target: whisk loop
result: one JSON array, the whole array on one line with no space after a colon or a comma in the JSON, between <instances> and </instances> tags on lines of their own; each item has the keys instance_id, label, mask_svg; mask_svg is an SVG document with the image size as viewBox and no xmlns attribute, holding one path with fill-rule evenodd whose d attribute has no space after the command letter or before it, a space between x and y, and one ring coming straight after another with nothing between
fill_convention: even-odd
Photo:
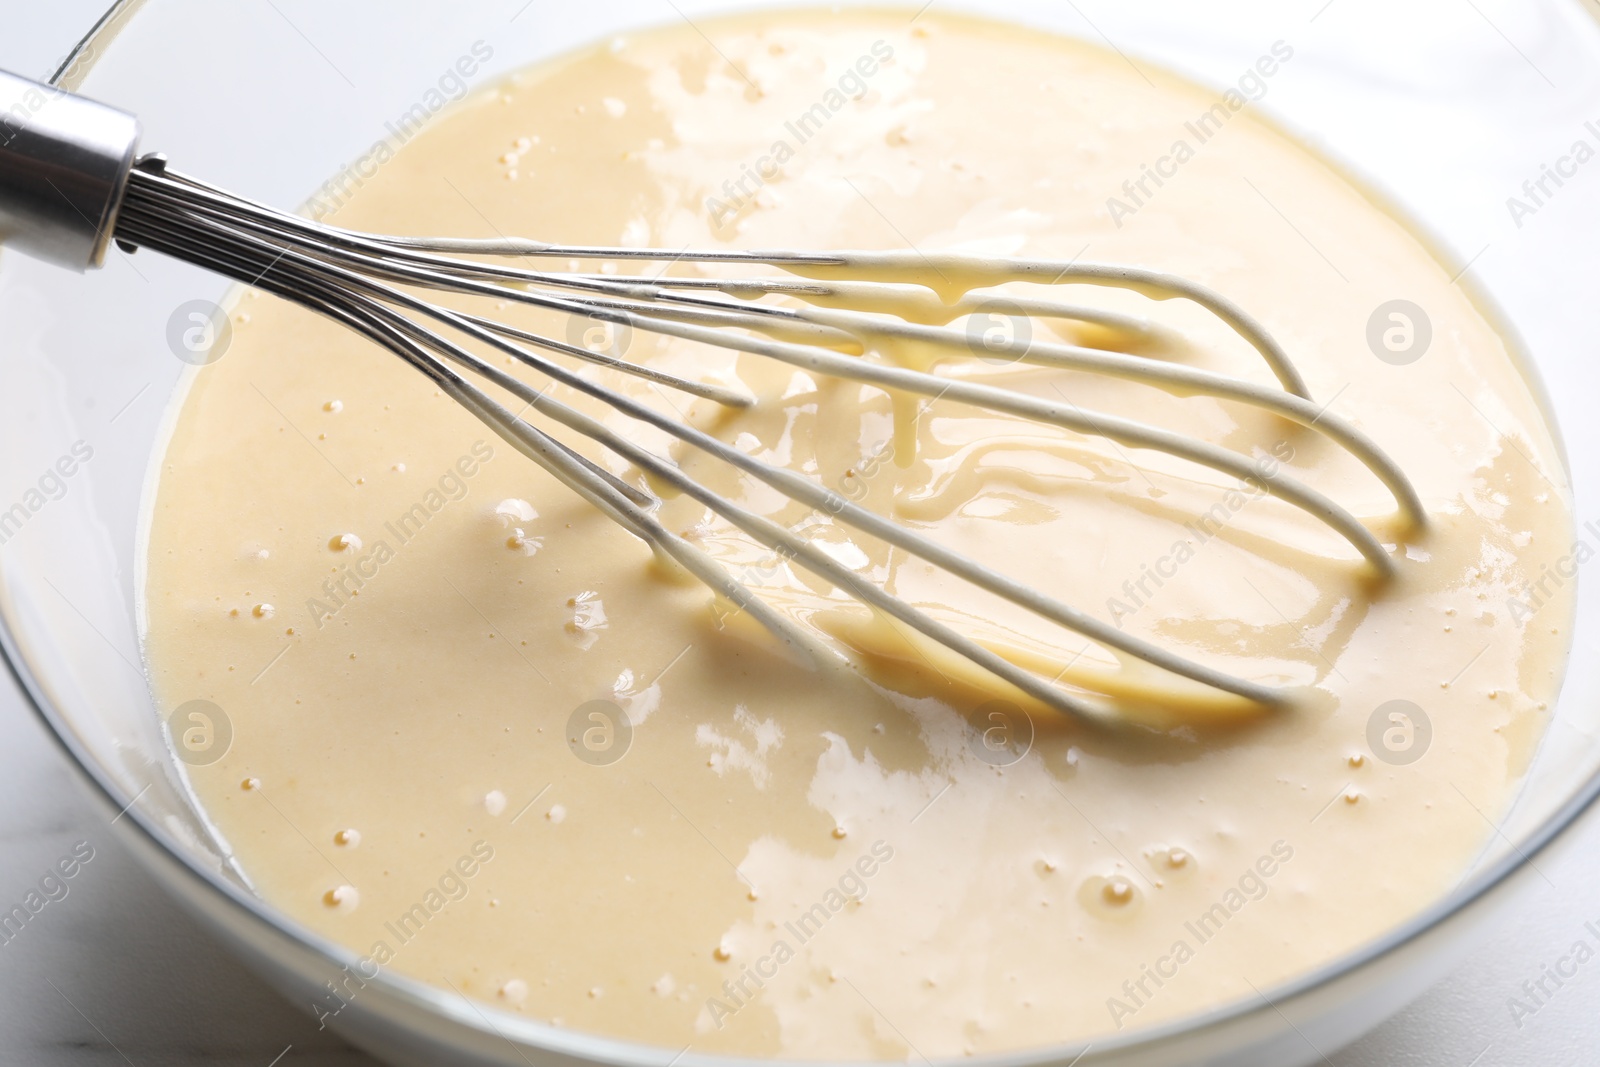
<instances>
[{"instance_id":1,"label":"whisk loop","mask_svg":"<svg viewBox=\"0 0 1600 1067\"><path fill-rule=\"evenodd\" d=\"M567 246L516 238L498 240L374 236L320 224L228 194L147 157L131 170L114 237L129 250L149 247L326 314L406 360L510 443L600 510L792 645L812 655L828 655L811 635L653 514L660 501L542 431L531 419L549 420L588 438L643 472L648 484L686 495L788 562L925 636L1052 708L1098 720L1117 718L1116 702L1059 687L890 593L774 521L721 496L670 461L550 395L550 384L565 385L738 470L836 522L893 546L1083 637L1221 693L1275 707L1285 692L1178 655L945 547L798 473L750 456L681 420L595 382L553 357L563 355L734 409L748 408L756 399L735 389L697 381L424 299L427 291L512 302L770 359L818 376L851 380L907 397L933 398L1158 451L1245 482L1312 516L1347 541L1381 578L1394 574L1393 554L1354 514L1299 478L1249 457L1150 423L931 372L937 362L977 356L968 332L952 324L1000 308L1020 319L1053 319L1090 325L1122 340L1128 352L1017 337L984 346L993 360L1071 370L1149 385L1177 395L1202 395L1256 407L1319 434L1365 465L1394 498L1398 512L1413 530L1427 523L1421 500L1399 467L1363 432L1318 405L1286 352L1253 318L1226 298L1192 281L1132 267L913 252L709 251ZM1125 314L1037 297L989 292L1010 282L1130 289L1154 300L1187 300L1207 310L1252 346L1276 380L1275 386L1153 358L1147 352L1173 343L1166 329ZM509 266L505 260L634 262L663 265L655 278ZM778 277L666 277L676 262L781 268ZM464 347L468 341L493 349L540 373L549 384L540 390ZM478 378L523 403L527 419L509 410L471 381Z\"/></svg>"}]
</instances>

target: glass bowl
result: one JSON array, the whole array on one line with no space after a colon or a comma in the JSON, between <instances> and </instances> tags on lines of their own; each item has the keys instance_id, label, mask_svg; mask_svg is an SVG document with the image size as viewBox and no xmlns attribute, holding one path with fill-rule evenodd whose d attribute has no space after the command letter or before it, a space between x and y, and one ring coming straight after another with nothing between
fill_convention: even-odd
<instances>
[{"instance_id":1,"label":"glass bowl","mask_svg":"<svg viewBox=\"0 0 1600 1067\"><path fill-rule=\"evenodd\" d=\"M1592 301L1580 286L1600 273L1600 193L1571 174L1575 141L1600 144L1590 105L1600 94L1600 26L1582 0L1414 0L1402 5L1379 0L1234 0L1196 6L1183 0L985 0L983 4L936 0L1110 45L1134 62L1160 62L1208 85L1226 85L1277 39L1296 47L1294 71L1257 104L1413 222L1528 354L1564 438L1585 560L1600 546L1600 527L1585 524L1600 497L1600 423L1586 408L1600 381L1588 342ZM256 896L217 848L171 756L140 665L141 507L173 393L185 369L168 340L176 311L195 299L220 300L225 283L154 256L113 253L105 270L80 279L15 256L0 256L0 469L16 498L0 502L0 645L31 701L137 855L175 895L288 998L310 1009L357 956L292 923ZM669 20L780 5L741 0L620 0L574 7L526 0L358 0L237 5L195 0L127 0L114 6L57 75L63 84L141 114L147 147L168 153L190 172L275 205L298 205L367 151L430 90L450 96L587 41ZM1309 975L1180 1022L1099 1041L988 1058L988 1064L1290 1065L1314 1062L1396 1011L1469 953L1494 913L1516 904L1546 850L1560 847L1600 791L1600 657L1586 654L1600 638L1600 596L1572 565L1560 580L1579 583L1575 653L1552 726L1520 797L1457 890L1400 928ZM396 1064L709 1064L727 1059L612 1040L544 1025L384 972L327 1022L351 1041ZM466 79L453 69L480 40L494 56Z\"/></svg>"}]
</instances>

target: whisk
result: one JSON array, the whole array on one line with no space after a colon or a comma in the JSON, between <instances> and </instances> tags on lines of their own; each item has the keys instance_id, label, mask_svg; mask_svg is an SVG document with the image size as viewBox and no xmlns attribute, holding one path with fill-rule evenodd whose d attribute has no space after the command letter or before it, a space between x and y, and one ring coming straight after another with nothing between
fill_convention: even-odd
<instances>
[{"instance_id":1,"label":"whisk","mask_svg":"<svg viewBox=\"0 0 1600 1067\"><path fill-rule=\"evenodd\" d=\"M772 552L1053 708L1098 720L1118 717L1116 701L1064 687L1012 662L841 563L795 532L714 492L676 465L549 394L552 383L567 386L724 463L810 508L1099 644L1211 689L1270 707L1286 702L1285 688L1229 674L1154 644L955 551L800 474L765 462L575 371L556 355L598 365L730 408L749 408L753 397L438 304L418 295L429 291L508 301L775 360L809 373L1027 419L1142 450L1156 450L1231 476L1308 513L1351 544L1379 579L1395 574L1394 549L1341 505L1281 469L1269 469L1241 453L1129 418L899 365L893 356L912 347L945 359L985 357L1114 377L1185 395L1203 395L1250 405L1318 433L1363 463L1388 490L1412 531L1427 523L1423 505L1403 472L1368 436L1316 403L1288 355L1257 321L1217 292L1178 277L1135 267L921 252L691 251L557 245L519 238L481 240L368 235L315 222L241 198L173 170L162 155L136 156L140 129L133 115L0 72L0 243L81 272L100 265L112 240L127 252L154 250L294 302L341 323L395 354L585 500L793 646L816 655L815 639L655 515L661 500L569 448L474 384L478 378L523 403L523 411L584 435L645 474L642 484L684 493ZM1012 283L1113 286L1158 300L1185 299L1209 311L1255 348L1278 383L1272 386L1139 354L1017 337L975 347L968 330L951 325L995 306L997 287ZM1014 316L1092 324L1123 338L1149 339L1158 329L1135 317L1048 299L1006 295L1003 306ZM653 278L507 265L514 260L662 264ZM667 266L686 263L778 268L772 277L667 277ZM467 342L498 351L534 370L549 384L539 389L474 354Z\"/></svg>"}]
</instances>

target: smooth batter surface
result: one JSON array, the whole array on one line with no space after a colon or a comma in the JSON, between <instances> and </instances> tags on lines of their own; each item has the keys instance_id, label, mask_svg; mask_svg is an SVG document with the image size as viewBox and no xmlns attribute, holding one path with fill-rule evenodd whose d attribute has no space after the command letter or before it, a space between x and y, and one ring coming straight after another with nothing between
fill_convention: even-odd
<instances>
[{"instance_id":1,"label":"smooth batter surface","mask_svg":"<svg viewBox=\"0 0 1600 1067\"><path fill-rule=\"evenodd\" d=\"M1210 284L1261 317L1294 357L1319 399L1375 437L1416 481L1432 526L1398 546L1400 578L1376 587L1349 546L1289 508L1172 459L938 402L909 422L915 448L889 446L894 411L884 394L685 344L633 336L627 358L758 392L764 403L738 415L596 371L598 376L1150 638L1247 676L1310 688L1297 705L1222 726L1176 714L1161 728L1101 729L1035 710L1032 750L1010 767L976 742L997 692L878 633L869 677L796 667L747 619L715 610L704 587L668 581L649 553L388 355L272 298L242 298L229 351L196 375L177 417L152 504L146 598L149 667L162 708L212 700L234 729L227 756L188 772L208 811L263 897L364 956L362 974L390 968L557 1025L703 1051L825 1058L938 1057L1094 1039L1252 995L1366 942L1447 892L1487 840L1535 746L1558 683L1570 606L1557 588L1535 612L1509 606L1572 543L1558 451L1507 345L1420 243L1327 166L1223 99L1088 46L927 12L912 29L904 15L798 14L704 25L720 54L687 26L644 34L524 74L437 120L362 187L333 221L376 231L664 246L950 249L1151 265ZM966 360L939 370L1178 428L1300 472L1392 540L1394 502L1367 472L1315 435L1235 405L1073 374ZM687 470L824 542L893 590L1072 680L1117 663L1081 640L983 600L690 454ZM679 498L662 515L791 610L856 636L841 602ZM1185 339L1168 357L1270 383L1258 356L1197 307L1089 289L1085 301L1152 317ZM1400 298L1427 309L1434 342L1415 364L1380 362L1366 342L1373 309ZM1402 766L1372 755L1368 721L1389 700L1414 701L1433 724L1425 756ZM626 709L632 747L608 767L576 758L568 736L604 745L604 720L568 720L595 699ZM1188 156L1127 215L1108 203L1182 141ZM509 305L493 313L567 338L615 339ZM1227 116L1203 143L1186 127L1221 103ZM361 991L354 977L318 1008L329 1015Z\"/></svg>"}]
</instances>

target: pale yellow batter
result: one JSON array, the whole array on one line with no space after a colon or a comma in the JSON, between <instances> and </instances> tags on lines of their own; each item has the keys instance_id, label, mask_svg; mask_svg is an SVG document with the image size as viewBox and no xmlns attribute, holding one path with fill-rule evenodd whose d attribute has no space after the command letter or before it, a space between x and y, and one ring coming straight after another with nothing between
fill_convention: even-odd
<instances>
[{"instance_id":1,"label":"pale yellow batter","mask_svg":"<svg viewBox=\"0 0 1600 1067\"><path fill-rule=\"evenodd\" d=\"M1327 166L1259 120L1243 99L1294 62L1281 43L1233 96L1214 95L1092 47L929 11L923 15L804 13L704 24L643 33L523 74L442 116L358 189L332 221L381 232L534 238L587 244L956 250L1142 264L1198 279L1255 312L1287 347L1320 400L1379 440L1413 478L1433 521L1398 547L1400 578L1375 586L1350 546L1296 512L1173 459L936 402L911 423L915 449L893 449L887 397L746 357L634 335L627 358L760 393L762 405L741 415L595 372L753 453L780 462L1144 636L1245 676L1308 687L1295 705L1222 726L1176 714L1159 728L1100 729L1035 709L1031 751L1014 763L975 742L1002 692L881 639L869 677L806 670L698 585L670 581L648 552L387 354L308 314L251 293L239 301L231 348L191 380L152 499L146 589L147 658L162 708L211 700L233 726L227 755L189 768L195 790L263 897L365 959L317 1008L332 1016L380 969L414 976L533 1018L678 1049L810 1058L944 1056L1094 1039L1252 995L1365 943L1449 890L1490 835L1538 740L1559 679L1570 606L1563 592L1514 618L1507 602L1571 544L1563 472L1550 431L1504 340L1418 240ZM1394 501L1370 475L1316 435L1237 405L1075 374L967 361L944 372L1174 427L1300 473L1392 540ZM838 556L995 644L1081 679L1116 662L1076 638L965 593L900 553L810 522ZM803 618L843 605L680 497L662 517ZM1198 307L1091 289L1074 297L1154 318L1187 339L1166 357L1270 383L1259 357ZM1433 344L1409 366L1379 360L1367 342L1374 309L1401 298L1427 310ZM1395 699L1425 709L1432 737L1415 763L1369 749L1368 722ZM685 468L777 520L804 526L807 511L687 453ZM632 746L609 766L591 750L621 743L617 723L573 711L600 699L626 710ZM493 314L602 346L617 339L509 305Z\"/></svg>"}]
</instances>

